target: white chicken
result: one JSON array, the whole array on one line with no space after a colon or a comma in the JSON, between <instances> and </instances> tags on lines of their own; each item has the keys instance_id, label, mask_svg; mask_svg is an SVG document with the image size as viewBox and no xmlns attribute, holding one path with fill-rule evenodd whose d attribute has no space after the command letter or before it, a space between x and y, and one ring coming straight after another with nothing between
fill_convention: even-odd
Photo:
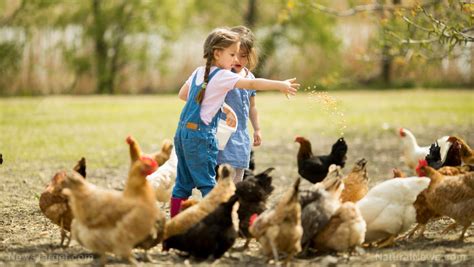
<instances>
[{"instance_id":1,"label":"white chicken","mask_svg":"<svg viewBox=\"0 0 474 267\"><path fill-rule=\"evenodd\" d=\"M403 154L404 160L408 167L414 170L418 164L419 160L423 160L430 152L430 146L426 146L422 147L419 146L415 137L409 130L404 128L399 128L399 134L402 139L403 143ZM443 136L436 141L440 147L441 161L442 159L443 163L446 158L447 153L451 145L448 141L449 136Z\"/></svg>"},{"instance_id":2,"label":"white chicken","mask_svg":"<svg viewBox=\"0 0 474 267\"><path fill-rule=\"evenodd\" d=\"M377 245L380 247L385 247L393 244L397 235L408 230L412 224L416 222L416 211L413 205L419 193L429 186L430 179L425 177L409 177L407 178L394 178L383 182L370 189L366 196L357 203L358 206L367 225L367 229L365 237L365 243L369 243L379 241Z\"/></svg>"},{"instance_id":3,"label":"white chicken","mask_svg":"<svg viewBox=\"0 0 474 267\"><path fill-rule=\"evenodd\" d=\"M173 187L176 179L177 171L177 165L178 161L176 153L174 148L173 148L170 155L170 158L161 166L153 173L148 176L147 175L147 179L154 189L157 201L165 203L169 201L171 197Z\"/></svg>"}]
</instances>

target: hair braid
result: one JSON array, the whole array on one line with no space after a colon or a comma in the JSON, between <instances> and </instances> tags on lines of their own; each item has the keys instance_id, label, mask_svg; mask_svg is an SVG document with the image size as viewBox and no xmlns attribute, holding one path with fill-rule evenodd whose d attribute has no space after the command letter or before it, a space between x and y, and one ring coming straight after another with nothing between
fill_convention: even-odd
<instances>
[{"instance_id":1,"label":"hair braid","mask_svg":"<svg viewBox=\"0 0 474 267\"><path fill-rule=\"evenodd\" d=\"M198 94L196 98L196 101L200 104L202 104L207 86L209 79L210 70L212 62L212 57L207 57L205 71L203 85L202 83L201 89Z\"/></svg>"}]
</instances>

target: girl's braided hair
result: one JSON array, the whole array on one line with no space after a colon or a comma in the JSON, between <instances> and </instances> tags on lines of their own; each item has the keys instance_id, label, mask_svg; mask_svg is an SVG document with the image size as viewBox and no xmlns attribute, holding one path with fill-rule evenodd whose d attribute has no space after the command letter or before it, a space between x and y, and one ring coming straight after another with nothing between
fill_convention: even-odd
<instances>
[{"instance_id":1,"label":"girl's braided hair","mask_svg":"<svg viewBox=\"0 0 474 267\"><path fill-rule=\"evenodd\" d=\"M244 26L236 26L232 28L231 27L231 31L238 33L240 37L240 50L244 49L247 53L248 65L249 70L253 70L256 66L258 62L257 51L256 47L255 46L255 37L251 30L248 28Z\"/></svg>"},{"instance_id":2,"label":"girl's braided hair","mask_svg":"<svg viewBox=\"0 0 474 267\"><path fill-rule=\"evenodd\" d=\"M209 77L210 69L214 59L214 51L227 48L236 43L240 40L238 33L230 31L226 28L217 28L212 31L207 37L203 47L204 49L203 58L207 59L206 60L206 64L204 77L204 81L200 90L196 98L196 100L200 105L204 98L206 88L209 81Z\"/></svg>"}]
</instances>

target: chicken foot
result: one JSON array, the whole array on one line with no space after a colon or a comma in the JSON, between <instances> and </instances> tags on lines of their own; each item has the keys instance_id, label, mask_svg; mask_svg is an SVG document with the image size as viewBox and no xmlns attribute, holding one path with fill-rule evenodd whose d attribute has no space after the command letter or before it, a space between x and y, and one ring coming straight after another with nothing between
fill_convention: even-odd
<instances>
[{"instance_id":1,"label":"chicken foot","mask_svg":"<svg viewBox=\"0 0 474 267\"><path fill-rule=\"evenodd\" d=\"M417 238L425 238L424 233L426 229L426 224L424 224L418 223L414 228L405 235L399 238L397 238L397 240L404 239L411 239L415 234L417 230L421 229Z\"/></svg>"},{"instance_id":2,"label":"chicken foot","mask_svg":"<svg viewBox=\"0 0 474 267\"><path fill-rule=\"evenodd\" d=\"M396 235L392 235L387 238L376 243L377 248L382 248L390 246L394 244L395 243Z\"/></svg>"},{"instance_id":3,"label":"chicken foot","mask_svg":"<svg viewBox=\"0 0 474 267\"><path fill-rule=\"evenodd\" d=\"M248 250L249 244L251 240L252 239L248 238L245 243L242 247L233 248L233 250L238 252L245 251L247 248Z\"/></svg>"},{"instance_id":4,"label":"chicken foot","mask_svg":"<svg viewBox=\"0 0 474 267\"><path fill-rule=\"evenodd\" d=\"M148 253L148 250L144 250L143 259L146 262L152 263L156 263L151 257Z\"/></svg>"}]
</instances>

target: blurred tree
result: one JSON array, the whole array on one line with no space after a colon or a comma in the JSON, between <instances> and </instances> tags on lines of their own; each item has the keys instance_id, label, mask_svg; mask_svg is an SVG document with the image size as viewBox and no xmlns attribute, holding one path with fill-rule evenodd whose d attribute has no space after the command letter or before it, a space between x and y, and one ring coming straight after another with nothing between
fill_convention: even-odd
<instances>
[{"instance_id":1,"label":"blurred tree","mask_svg":"<svg viewBox=\"0 0 474 267\"><path fill-rule=\"evenodd\" d=\"M437 0L423 1L377 0L372 4L356 4L352 1L348 1L350 8L345 10L337 10L312 1L309 6L318 11L340 17L352 16L363 13L373 13L379 27L379 36L377 36L381 58L381 70L380 74L381 80L387 84L391 82L390 74L393 57L402 57L409 61L417 56L427 60L439 60L452 56L455 47L463 46L474 41L474 4L470 1Z\"/></svg>"},{"instance_id":2,"label":"blurred tree","mask_svg":"<svg viewBox=\"0 0 474 267\"><path fill-rule=\"evenodd\" d=\"M76 77L85 73L93 72L96 79L96 93L114 93L117 78L120 71L137 53L131 53L125 43L125 39L141 34L152 34L160 36L164 40L173 40L177 38L184 22L185 15L182 11L188 5L188 1L158 0L137 0L133 1L121 0L108 1L100 0L74 1L25 0L21 0L14 11L4 17L0 17L0 26L19 27L27 32L31 29L64 28L75 26L79 27L81 33L75 37L80 39L72 44L61 44L64 51L64 56L76 73ZM141 47L142 50L148 47ZM89 49L90 45L94 49Z\"/></svg>"}]
</instances>

